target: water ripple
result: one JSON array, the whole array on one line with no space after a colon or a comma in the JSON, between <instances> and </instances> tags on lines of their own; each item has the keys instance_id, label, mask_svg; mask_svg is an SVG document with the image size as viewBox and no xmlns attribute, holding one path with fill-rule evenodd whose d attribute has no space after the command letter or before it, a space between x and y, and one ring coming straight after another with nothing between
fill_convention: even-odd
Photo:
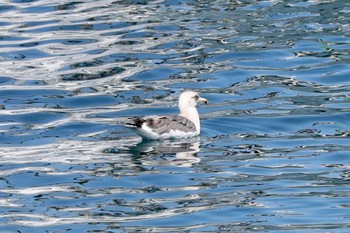
<instances>
[{"instance_id":1,"label":"water ripple","mask_svg":"<svg viewBox=\"0 0 350 233\"><path fill-rule=\"evenodd\" d=\"M27 232L30 227L36 232L107 232L184 232L347 232L349 228L348 182L350 177L348 161L349 141L349 55L350 43L348 15L350 6L346 1L170 1L112 0L92 1L12 0L0 5L0 38L0 230L6 232ZM203 132L200 137L189 140L154 142L144 142L120 124L127 118L134 115L173 114L177 113L177 97L182 89L194 89L210 100L210 105L200 108Z\"/></svg>"}]
</instances>

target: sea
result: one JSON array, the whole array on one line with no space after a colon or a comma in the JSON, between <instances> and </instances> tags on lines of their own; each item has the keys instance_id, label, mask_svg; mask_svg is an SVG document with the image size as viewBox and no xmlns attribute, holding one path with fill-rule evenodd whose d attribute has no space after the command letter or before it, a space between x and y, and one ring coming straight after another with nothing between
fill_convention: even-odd
<instances>
[{"instance_id":1,"label":"sea","mask_svg":"<svg viewBox=\"0 0 350 233\"><path fill-rule=\"evenodd\" d=\"M68 233L203 232L266 233L349 233L350 227L350 2L345 0L182 0L3 0L0 4L0 233ZM185 90L192 90L209 100L209 104L198 106L202 128L200 136L186 139L145 141L123 124L131 117L178 114L178 95Z\"/></svg>"}]
</instances>

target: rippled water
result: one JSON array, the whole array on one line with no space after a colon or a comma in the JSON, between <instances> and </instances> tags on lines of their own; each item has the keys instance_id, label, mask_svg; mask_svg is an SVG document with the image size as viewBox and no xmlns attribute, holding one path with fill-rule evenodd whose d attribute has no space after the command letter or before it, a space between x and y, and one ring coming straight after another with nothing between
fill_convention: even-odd
<instances>
[{"instance_id":1,"label":"rippled water","mask_svg":"<svg viewBox=\"0 0 350 233\"><path fill-rule=\"evenodd\" d=\"M350 232L350 171L349 167L350 135L349 123L350 115L350 3L341 0L249 1L166 1L131 1L5 0L0 7L0 232L277 232ZM184 89L195 89L211 102L200 109L203 131L200 137L189 140L141 143L135 134L120 124L125 118L135 115L168 114L177 113L177 95Z\"/></svg>"}]
</instances>

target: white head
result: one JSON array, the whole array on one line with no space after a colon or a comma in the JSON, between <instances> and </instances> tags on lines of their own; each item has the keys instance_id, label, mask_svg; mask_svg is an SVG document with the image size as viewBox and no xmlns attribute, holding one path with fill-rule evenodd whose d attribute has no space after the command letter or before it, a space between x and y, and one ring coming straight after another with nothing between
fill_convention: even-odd
<instances>
[{"instance_id":1,"label":"white head","mask_svg":"<svg viewBox=\"0 0 350 233\"><path fill-rule=\"evenodd\" d=\"M192 121L195 125L197 130L197 134L201 133L200 132L200 121L198 113L196 107L197 104L201 102L208 103L208 100L199 96L197 92L191 91L186 91L180 94L179 101L180 116L182 116Z\"/></svg>"},{"instance_id":2,"label":"white head","mask_svg":"<svg viewBox=\"0 0 350 233\"><path fill-rule=\"evenodd\" d=\"M179 98L179 105L180 111L185 110L185 108L191 108L196 107L197 104L201 102L204 102L206 105L208 102L208 100L204 98L200 97L198 93L193 91L186 91L182 93L181 94Z\"/></svg>"}]
</instances>

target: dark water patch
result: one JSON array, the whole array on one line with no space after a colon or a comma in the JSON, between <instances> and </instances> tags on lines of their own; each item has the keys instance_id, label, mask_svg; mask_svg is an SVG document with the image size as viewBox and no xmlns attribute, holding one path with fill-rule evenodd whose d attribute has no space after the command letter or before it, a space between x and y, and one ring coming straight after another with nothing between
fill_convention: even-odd
<instances>
[{"instance_id":1,"label":"dark water patch","mask_svg":"<svg viewBox=\"0 0 350 233\"><path fill-rule=\"evenodd\" d=\"M156 25L152 27L154 30L158 31L167 32L165 31L170 32L178 32L182 30L183 28L182 29L179 25L167 24L163 23L162 25Z\"/></svg>"},{"instance_id":2,"label":"dark water patch","mask_svg":"<svg viewBox=\"0 0 350 233\"><path fill-rule=\"evenodd\" d=\"M164 68L159 68L148 70L142 71L139 73L135 75L131 76L124 80L131 82L132 81L151 81L168 79L170 76L175 75L183 71L182 69L166 67Z\"/></svg>"},{"instance_id":3,"label":"dark water patch","mask_svg":"<svg viewBox=\"0 0 350 233\"><path fill-rule=\"evenodd\" d=\"M103 19L92 17L94 18L89 18L88 21L94 22L93 27L94 30L113 30L117 29L119 30L114 33L110 32L105 32L101 33L101 36L105 36L124 35L130 32L130 30L120 31L120 29L126 28L126 29L130 26L137 25L137 23L135 22L114 22L114 21L106 23L101 23L100 20L112 20L107 18L107 17L111 17L110 15L102 18Z\"/></svg>"},{"instance_id":4,"label":"dark water patch","mask_svg":"<svg viewBox=\"0 0 350 233\"><path fill-rule=\"evenodd\" d=\"M16 81L16 80L10 77L0 77L0 85L10 85L15 83Z\"/></svg>"},{"instance_id":5,"label":"dark water patch","mask_svg":"<svg viewBox=\"0 0 350 233\"><path fill-rule=\"evenodd\" d=\"M103 36L108 36L106 37L112 36L116 36L123 35L128 32L130 31L127 30L116 30L114 31L101 33L100 35ZM137 24L135 23L134 23L135 25Z\"/></svg>"},{"instance_id":6,"label":"dark water patch","mask_svg":"<svg viewBox=\"0 0 350 233\"><path fill-rule=\"evenodd\" d=\"M62 42L61 43L65 45L73 45L86 44L95 43L99 41L95 39L70 39L68 40L62 40Z\"/></svg>"},{"instance_id":7,"label":"dark water patch","mask_svg":"<svg viewBox=\"0 0 350 233\"><path fill-rule=\"evenodd\" d=\"M162 54L150 53L129 53L131 54L125 53L116 53L118 54L113 54L106 56L100 57L96 59L97 61L105 63L122 62L126 62L133 61L138 62L136 61L148 63L150 62L158 64L162 64L168 57L174 58L176 56L171 56ZM136 63L134 66L138 65ZM131 66L133 65L128 65Z\"/></svg>"},{"instance_id":8,"label":"dark water patch","mask_svg":"<svg viewBox=\"0 0 350 233\"><path fill-rule=\"evenodd\" d=\"M92 67L101 65L104 63L100 63L98 62L93 61L91 62L81 62L70 65L70 68L73 69L81 68L86 67Z\"/></svg>"},{"instance_id":9,"label":"dark water patch","mask_svg":"<svg viewBox=\"0 0 350 233\"><path fill-rule=\"evenodd\" d=\"M81 87L83 88L79 88L73 91L73 92L75 95L88 94L97 93L99 92L96 88L92 87Z\"/></svg>"},{"instance_id":10,"label":"dark water patch","mask_svg":"<svg viewBox=\"0 0 350 233\"><path fill-rule=\"evenodd\" d=\"M65 81L76 81L89 80L100 79L116 75L122 73L125 69L118 67L114 67L104 71L101 71L98 73L93 74L89 73L80 73L66 74L62 75L62 80Z\"/></svg>"},{"instance_id":11,"label":"dark water patch","mask_svg":"<svg viewBox=\"0 0 350 233\"><path fill-rule=\"evenodd\" d=\"M43 5L41 6L26 7L22 9L21 8L21 12L25 14L42 14L50 12L54 12L55 8L51 5Z\"/></svg>"},{"instance_id":12,"label":"dark water patch","mask_svg":"<svg viewBox=\"0 0 350 233\"><path fill-rule=\"evenodd\" d=\"M106 50L107 49L94 49L86 51L87 54L92 55L104 53Z\"/></svg>"},{"instance_id":13,"label":"dark water patch","mask_svg":"<svg viewBox=\"0 0 350 233\"><path fill-rule=\"evenodd\" d=\"M138 56L140 55L138 54L130 54L124 53L126 54L122 54L116 53L118 54L111 54L107 56L103 56L98 58L96 58L97 62L104 63L124 62L129 61L135 61L139 60Z\"/></svg>"},{"instance_id":14,"label":"dark water patch","mask_svg":"<svg viewBox=\"0 0 350 233\"><path fill-rule=\"evenodd\" d=\"M138 31L136 32L130 32L123 35L122 38L127 39L142 38L143 41L145 37L146 38L151 38L153 40L157 40L159 36L161 38L166 36L169 34L160 33L152 31Z\"/></svg>"},{"instance_id":15,"label":"dark water patch","mask_svg":"<svg viewBox=\"0 0 350 233\"><path fill-rule=\"evenodd\" d=\"M158 90L151 88L147 89L149 90L132 90L125 92L118 92L116 93L118 97L122 97L121 98L126 100L126 102L140 104L152 103L154 99L155 100L161 100L169 96L170 95L170 91Z\"/></svg>"},{"instance_id":16,"label":"dark water patch","mask_svg":"<svg viewBox=\"0 0 350 233\"><path fill-rule=\"evenodd\" d=\"M80 4L84 3L82 2L76 1L74 2L70 2L62 4L60 4L56 6L55 7L56 10L59 11L72 10L78 8Z\"/></svg>"},{"instance_id":17,"label":"dark water patch","mask_svg":"<svg viewBox=\"0 0 350 233\"><path fill-rule=\"evenodd\" d=\"M38 0L12 0L9 2L18 3L28 3L35 2Z\"/></svg>"},{"instance_id":18,"label":"dark water patch","mask_svg":"<svg viewBox=\"0 0 350 233\"><path fill-rule=\"evenodd\" d=\"M41 86L41 87L46 85L48 84L44 81L42 80L38 80L32 79L34 80L27 80L23 83L20 85L25 86ZM36 68L31 68L34 69Z\"/></svg>"},{"instance_id":19,"label":"dark water patch","mask_svg":"<svg viewBox=\"0 0 350 233\"><path fill-rule=\"evenodd\" d=\"M27 60L45 57L50 57L51 55L41 50L37 49L24 49L26 50L21 50L6 52L0 52L0 56L6 59L13 60Z\"/></svg>"},{"instance_id":20,"label":"dark water patch","mask_svg":"<svg viewBox=\"0 0 350 233\"><path fill-rule=\"evenodd\" d=\"M198 51L196 50L202 49L201 46L202 44L200 40L191 39L185 40L180 38L178 39L174 39L170 41L172 42L168 42L160 44L150 48L150 49L155 50L161 50L168 54L170 55L168 56L176 56L171 58L173 59L179 57L185 57L182 59L186 59L186 57L191 57L189 56L196 54L194 55L200 56L201 51L202 51L204 57L206 53L210 53L211 52L210 48L203 48L203 50ZM183 51L183 53L179 53L179 51Z\"/></svg>"},{"instance_id":21,"label":"dark water patch","mask_svg":"<svg viewBox=\"0 0 350 233\"><path fill-rule=\"evenodd\" d=\"M11 36L8 36L2 35L0 37L0 41L18 41L30 39L27 37Z\"/></svg>"},{"instance_id":22,"label":"dark water patch","mask_svg":"<svg viewBox=\"0 0 350 233\"><path fill-rule=\"evenodd\" d=\"M216 62L225 60L225 61L229 60L236 61L236 60L243 61L253 61L269 59L270 58L276 60L277 57L281 59L281 60L291 56L292 55L289 51L283 50L271 50L267 51L262 52L260 51L234 51L226 52L221 54L211 56L208 60L210 62ZM272 56L267 56L269 54Z\"/></svg>"},{"instance_id":23,"label":"dark water patch","mask_svg":"<svg viewBox=\"0 0 350 233\"><path fill-rule=\"evenodd\" d=\"M133 45L143 44L143 43L142 41L128 40L120 40L117 42L113 43L113 45L124 45L128 46Z\"/></svg>"},{"instance_id":24,"label":"dark water patch","mask_svg":"<svg viewBox=\"0 0 350 233\"><path fill-rule=\"evenodd\" d=\"M31 107L50 108L50 107L57 108L56 100L62 98L70 93L63 90L54 90L42 88L39 92L38 89L24 89L6 90L0 91L1 98L0 103L5 105L7 110L26 109L30 109ZM33 83L27 82L26 85L37 86L35 85L41 86L39 81L34 81Z\"/></svg>"},{"instance_id":25,"label":"dark water patch","mask_svg":"<svg viewBox=\"0 0 350 233\"><path fill-rule=\"evenodd\" d=\"M96 15L92 17L87 19L87 21L106 21L115 19L113 15L109 14L104 14L106 15ZM123 28L129 26L138 24L136 22L132 22L130 25L129 22L123 22L117 21L119 22L110 22L115 24L113 25L120 25L120 28ZM101 35L105 36L102 34L101 34Z\"/></svg>"},{"instance_id":26,"label":"dark water patch","mask_svg":"<svg viewBox=\"0 0 350 233\"><path fill-rule=\"evenodd\" d=\"M0 97L1 95L3 99L9 98L7 99L14 98L19 98L28 100L29 99L39 97L41 96L45 98L49 97L64 96L70 93L68 92L63 90L55 89L47 89L43 88L39 90L35 89L17 89L1 90L0 93Z\"/></svg>"},{"instance_id":27,"label":"dark water patch","mask_svg":"<svg viewBox=\"0 0 350 233\"><path fill-rule=\"evenodd\" d=\"M49 26L44 26L31 29L30 24L29 25L28 29L23 30L23 32L30 33L43 33L49 31L77 31L81 30L96 31L102 31L112 29L119 29L125 27L126 27L131 23L125 22L126 23L114 22L109 22L107 23L95 21L94 17L89 19L90 20L79 20L74 22L63 24L61 22L53 23L49 23L53 25ZM102 33L103 36L107 36L111 34L111 32L107 33ZM130 33L129 31L124 31L123 35ZM40 24L45 25L48 23L46 22ZM38 24L36 21L34 24Z\"/></svg>"},{"instance_id":28,"label":"dark water patch","mask_svg":"<svg viewBox=\"0 0 350 233\"><path fill-rule=\"evenodd\" d=\"M39 45L39 43L37 42L29 42L27 43L23 43L18 46L22 47L31 47Z\"/></svg>"},{"instance_id":29,"label":"dark water patch","mask_svg":"<svg viewBox=\"0 0 350 233\"><path fill-rule=\"evenodd\" d=\"M54 99L50 101L50 104L56 105L60 107L61 108L73 108L92 107L116 105L123 101L118 99L118 98L111 95L84 95L82 96L75 96L60 98Z\"/></svg>"},{"instance_id":30,"label":"dark water patch","mask_svg":"<svg viewBox=\"0 0 350 233\"><path fill-rule=\"evenodd\" d=\"M15 9L15 6L11 5L3 5L1 6L0 7L0 12L5 12Z\"/></svg>"},{"instance_id":31,"label":"dark water patch","mask_svg":"<svg viewBox=\"0 0 350 233\"><path fill-rule=\"evenodd\" d=\"M115 4L120 4L128 6L131 5L148 5L149 3L149 2L142 0L121 0L123 1L117 1L112 3Z\"/></svg>"},{"instance_id":32,"label":"dark water patch","mask_svg":"<svg viewBox=\"0 0 350 233\"><path fill-rule=\"evenodd\" d=\"M49 31L71 31L88 30L92 30L92 26L88 24L76 24L66 25L62 24L58 26L39 27L34 29L28 29L22 30L22 32L27 33L45 33Z\"/></svg>"},{"instance_id":33,"label":"dark water patch","mask_svg":"<svg viewBox=\"0 0 350 233\"><path fill-rule=\"evenodd\" d=\"M1 121L6 122L17 122L27 124L45 124L49 122L55 121L63 118L67 116L64 113L60 112L33 112L33 113L13 114L1 114L0 112L0 117Z\"/></svg>"},{"instance_id":34,"label":"dark water patch","mask_svg":"<svg viewBox=\"0 0 350 233\"><path fill-rule=\"evenodd\" d=\"M18 27L21 31L24 28L28 28L41 26L49 24L53 24L58 23L60 22L56 20L49 20L45 21L29 21L25 22L19 26Z\"/></svg>"}]
</instances>

